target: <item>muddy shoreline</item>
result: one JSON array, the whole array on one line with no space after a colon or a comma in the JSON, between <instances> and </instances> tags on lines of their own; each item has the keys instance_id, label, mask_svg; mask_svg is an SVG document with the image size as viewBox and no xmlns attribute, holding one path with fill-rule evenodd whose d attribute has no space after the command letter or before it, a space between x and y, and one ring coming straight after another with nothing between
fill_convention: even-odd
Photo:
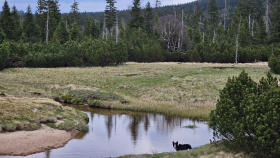
<instances>
[{"instance_id":1,"label":"muddy shoreline","mask_svg":"<svg viewBox=\"0 0 280 158\"><path fill-rule=\"evenodd\" d=\"M24 156L33 154L41 152L48 150L59 148L64 146L79 132L75 131L72 131L68 132L63 130L59 130L51 128L45 125L42 125L42 128L39 129L34 131L20 131L5 133L0 133L0 156Z\"/></svg>"}]
</instances>

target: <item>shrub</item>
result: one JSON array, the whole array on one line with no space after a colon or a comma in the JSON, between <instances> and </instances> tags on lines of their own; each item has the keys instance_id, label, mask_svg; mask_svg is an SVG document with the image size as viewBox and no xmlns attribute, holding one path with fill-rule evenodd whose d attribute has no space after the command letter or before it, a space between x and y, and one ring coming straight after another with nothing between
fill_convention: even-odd
<instances>
[{"instance_id":1,"label":"shrub","mask_svg":"<svg viewBox=\"0 0 280 158\"><path fill-rule=\"evenodd\" d=\"M99 107L103 104L99 101L95 100L90 100L89 102L89 106L92 107Z\"/></svg>"},{"instance_id":2,"label":"shrub","mask_svg":"<svg viewBox=\"0 0 280 158\"><path fill-rule=\"evenodd\" d=\"M210 120L209 125L213 128L214 137L221 139L230 140L229 143L234 145L245 151L268 157L280 157L280 98L280 89L277 82L277 79L272 77L270 73L268 74L266 79L263 77L257 85L244 71L237 77L229 78L224 89L220 93L220 98L217 103L217 109L210 112Z\"/></svg>"},{"instance_id":3,"label":"shrub","mask_svg":"<svg viewBox=\"0 0 280 158\"><path fill-rule=\"evenodd\" d=\"M280 74L280 54L277 58L274 54L272 54L269 59L269 60L268 64L271 69L271 71L275 73Z\"/></svg>"},{"instance_id":4,"label":"shrub","mask_svg":"<svg viewBox=\"0 0 280 158\"><path fill-rule=\"evenodd\" d=\"M0 45L0 70L2 70L6 68L8 66L9 56L10 53L8 47L8 42L4 42L4 43Z\"/></svg>"}]
</instances>

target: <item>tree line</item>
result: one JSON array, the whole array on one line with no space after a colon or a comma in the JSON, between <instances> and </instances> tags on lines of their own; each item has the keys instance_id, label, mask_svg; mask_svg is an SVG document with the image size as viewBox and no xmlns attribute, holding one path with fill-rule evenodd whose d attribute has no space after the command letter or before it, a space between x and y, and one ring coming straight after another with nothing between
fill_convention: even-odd
<instances>
[{"instance_id":1,"label":"tree line","mask_svg":"<svg viewBox=\"0 0 280 158\"><path fill-rule=\"evenodd\" d=\"M38 0L36 14L32 13L29 5L24 15L19 14L15 6L10 10L9 3L5 0L0 17L0 51L1 69L8 67L50 67L73 66L103 66L120 64L126 61L147 62L169 61L180 62L219 62L223 63L267 61L271 55L280 56L280 24L279 19L280 2L276 0L203 0L181 5L167 6L161 7L160 1L156 0L153 7L149 1L142 9L140 0L133 0L133 4L130 10L118 11L115 5L117 0L106 0L105 12L92 14L79 12L79 3L75 1L71 7L71 12L63 15L59 9L59 0Z\"/></svg>"}]
</instances>

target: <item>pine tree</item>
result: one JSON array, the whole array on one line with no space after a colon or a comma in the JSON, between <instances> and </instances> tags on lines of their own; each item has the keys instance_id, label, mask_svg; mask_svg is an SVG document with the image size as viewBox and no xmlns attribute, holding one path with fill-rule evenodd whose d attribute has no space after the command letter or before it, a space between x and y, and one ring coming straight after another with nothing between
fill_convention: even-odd
<instances>
[{"instance_id":1,"label":"pine tree","mask_svg":"<svg viewBox=\"0 0 280 158\"><path fill-rule=\"evenodd\" d=\"M133 27L136 28L143 28L143 17L141 13L140 0L134 0L133 2L133 6L131 11L130 12L133 18L131 20L129 24L129 26L133 28Z\"/></svg>"},{"instance_id":2,"label":"pine tree","mask_svg":"<svg viewBox=\"0 0 280 158\"><path fill-rule=\"evenodd\" d=\"M23 22L23 31L25 38L26 36L27 41L35 41L36 37L37 35L38 37L38 32L37 27L34 20L33 14L32 14L30 5L28 5L27 12L25 14L25 18Z\"/></svg>"}]
</instances>

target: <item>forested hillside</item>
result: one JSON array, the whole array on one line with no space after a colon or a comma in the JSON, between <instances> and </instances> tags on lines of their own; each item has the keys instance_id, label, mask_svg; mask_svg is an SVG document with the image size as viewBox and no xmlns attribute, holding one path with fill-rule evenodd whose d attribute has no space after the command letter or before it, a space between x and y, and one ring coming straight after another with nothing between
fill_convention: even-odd
<instances>
[{"instance_id":1,"label":"forested hillside","mask_svg":"<svg viewBox=\"0 0 280 158\"><path fill-rule=\"evenodd\" d=\"M18 13L16 6L11 8L6 0L5 0L0 17L0 70L9 67L55 67L78 66L98 66L117 65L127 61L146 62L172 61L179 62L219 62L224 63L266 61L271 55L280 56L280 1L274 0L202 0L190 3L172 6L161 6L158 0L153 7L149 1L144 8L140 8L141 0L133 0L133 5L130 10L119 11L115 6L117 0L106 0L107 5L103 12L95 13L79 13L79 4L75 0L71 8L71 12L62 14L59 8L59 0L39 0L35 14L32 13L29 6L23 15Z\"/></svg>"}]
</instances>

